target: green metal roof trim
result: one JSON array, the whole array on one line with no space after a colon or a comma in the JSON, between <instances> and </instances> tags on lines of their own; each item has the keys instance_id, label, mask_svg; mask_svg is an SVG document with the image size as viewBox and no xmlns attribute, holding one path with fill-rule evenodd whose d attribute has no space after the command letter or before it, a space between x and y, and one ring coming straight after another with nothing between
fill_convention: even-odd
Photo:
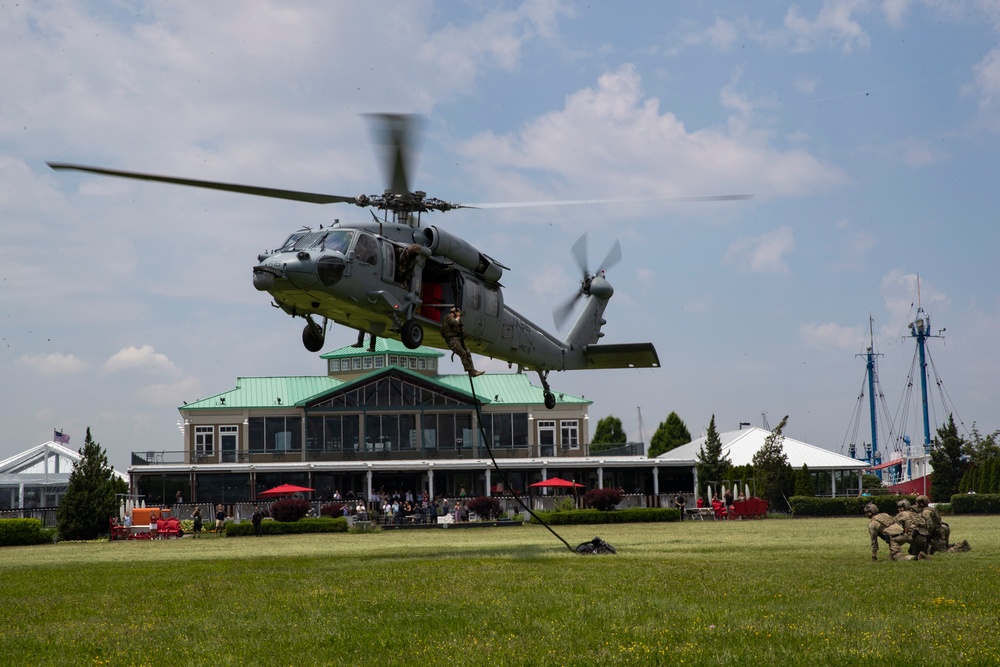
<instances>
[{"instance_id":1,"label":"green metal roof trim","mask_svg":"<svg viewBox=\"0 0 1000 667\"><path fill-rule=\"evenodd\" d=\"M532 385L524 373L504 373L492 374L488 373L473 379L476 393L483 401L496 405L544 404L544 392L542 388ZM440 383L469 391L469 376L464 374L438 376ZM558 403L593 404L591 400L556 391L554 391Z\"/></svg>"},{"instance_id":2,"label":"green metal roof trim","mask_svg":"<svg viewBox=\"0 0 1000 667\"><path fill-rule=\"evenodd\" d=\"M324 376L289 376L285 377L239 377L235 389L199 400L177 408L182 410L203 409L256 408L283 406L291 407L315 395L325 393L343 384L342 380Z\"/></svg>"},{"instance_id":3,"label":"green metal roof trim","mask_svg":"<svg viewBox=\"0 0 1000 667\"><path fill-rule=\"evenodd\" d=\"M456 386L451 383L443 382L442 379L452 376L431 376L394 365L390 365L370 372L353 380L347 381L338 386L325 391L320 395L315 395L299 402L301 407L325 398L334 393L338 393L342 391L348 391L376 380L380 376L393 372L406 376L414 383L435 386L442 391L454 394L459 394L468 399L469 403L473 403L473 396L467 384L463 386ZM493 403L483 394L480 398L485 404ZM467 374L460 377L468 378ZM478 380L486 376L481 376Z\"/></svg>"},{"instance_id":4,"label":"green metal roof trim","mask_svg":"<svg viewBox=\"0 0 1000 667\"><path fill-rule=\"evenodd\" d=\"M323 359L328 359L361 356L389 354L395 354L420 357L442 357L444 353L436 349L422 346L415 349L409 349L400 341L389 338L377 337L374 353L369 351L367 339L362 347L356 347L350 345L319 355Z\"/></svg>"}]
</instances>

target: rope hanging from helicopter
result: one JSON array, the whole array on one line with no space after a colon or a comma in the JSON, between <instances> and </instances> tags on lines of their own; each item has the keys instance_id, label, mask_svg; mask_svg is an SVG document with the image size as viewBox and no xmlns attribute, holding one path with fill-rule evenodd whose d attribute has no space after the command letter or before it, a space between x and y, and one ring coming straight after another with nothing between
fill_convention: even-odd
<instances>
[{"instance_id":1,"label":"rope hanging from helicopter","mask_svg":"<svg viewBox=\"0 0 1000 667\"><path fill-rule=\"evenodd\" d=\"M503 480L505 488L511 489L511 492L518 503L532 518L543 526L566 546L566 548L572 552L576 553L575 549L546 522L532 511L510 484L509 479L504 469L499 466L494 456L483 425L483 416L481 410L481 404L476 393L473 379L470 375L470 387L472 392L478 420L480 435L495 469L499 472Z\"/></svg>"}]
</instances>

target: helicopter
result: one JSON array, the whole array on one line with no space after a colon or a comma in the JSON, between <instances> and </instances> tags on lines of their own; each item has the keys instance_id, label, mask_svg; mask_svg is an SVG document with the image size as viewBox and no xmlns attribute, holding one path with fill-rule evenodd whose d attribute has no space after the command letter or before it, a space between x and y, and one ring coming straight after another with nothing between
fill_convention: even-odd
<instances>
[{"instance_id":1,"label":"helicopter","mask_svg":"<svg viewBox=\"0 0 1000 667\"><path fill-rule=\"evenodd\" d=\"M542 385L545 407L552 409L557 403L548 381L549 371L660 367L659 357L652 343L599 344L604 312L614 291L605 273L622 258L617 240L598 269L589 270L585 234L571 248L582 275L579 288L553 312L558 329L582 299L584 305L563 339L528 320L506 304L500 279L509 268L464 240L436 225L422 225L424 216L458 209L503 208L505 204L460 204L429 197L425 192L410 189L408 170L416 120L412 115L374 114L373 125L386 149L389 186L381 195L340 196L165 176L48 161L53 170L72 170L108 176L173 184L318 204L342 203L370 209L373 220L301 229L289 235L277 249L259 254L253 270L253 287L272 296L272 306L305 321L301 342L309 352L321 351L330 322L359 331L359 347L365 334L398 338L410 350L424 345L447 350L448 346L440 331L445 314L453 307L461 309L467 349L537 373ZM745 199L747 195L678 198L701 201ZM536 205L597 203L593 201L543 202Z\"/></svg>"}]
</instances>

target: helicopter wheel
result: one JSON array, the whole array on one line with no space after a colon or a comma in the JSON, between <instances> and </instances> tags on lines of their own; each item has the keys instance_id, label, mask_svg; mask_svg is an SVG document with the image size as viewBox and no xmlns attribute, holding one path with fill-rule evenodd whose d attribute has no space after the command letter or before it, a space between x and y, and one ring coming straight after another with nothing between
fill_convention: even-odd
<instances>
[{"instance_id":1,"label":"helicopter wheel","mask_svg":"<svg viewBox=\"0 0 1000 667\"><path fill-rule=\"evenodd\" d=\"M314 322L309 321L303 330L302 335L302 341L305 348L311 352L319 352L324 345L325 339L323 328Z\"/></svg>"},{"instance_id":2,"label":"helicopter wheel","mask_svg":"<svg viewBox=\"0 0 1000 667\"><path fill-rule=\"evenodd\" d=\"M402 341L408 349L415 349L421 346L423 341L424 335L421 325L413 319L405 321L402 327L400 333Z\"/></svg>"},{"instance_id":3,"label":"helicopter wheel","mask_svg":"<svg viewBox=\"0 0 1000 667\"><path fill-rule=\"evenodd\" d=\"M544 404L546 408L551 410L555 407L556 403L556 399L554 395L550 392L545 392L544 397Z\"/></svg>"}]
</instances>

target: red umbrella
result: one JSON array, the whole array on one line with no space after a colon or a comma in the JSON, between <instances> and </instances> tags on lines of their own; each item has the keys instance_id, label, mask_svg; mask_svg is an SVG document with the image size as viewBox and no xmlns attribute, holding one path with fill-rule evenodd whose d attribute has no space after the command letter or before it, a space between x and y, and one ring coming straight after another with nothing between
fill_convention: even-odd
<instances>
[{"instance_id":1,"label":"red umbrella","mask_svg":"<svg viewBox=\"0 0 1000 667\"><path fill-rule=\"evenodd\" d=\"M585 485L556 477L554 477L528 485L532 488L575 488L582 487Z\"/></svg>"},{"instance_id":2,"label":"red umbrella","mask_svg":"<svg viewBox=\"0 0 1000 667\"><path fill-rule=\"evenodd\" d=\"M257 494L257 498L267 498L276 497L298 493L313 492L315 489L288 484L284 484Z\"/></svg>"}]
</instances>

